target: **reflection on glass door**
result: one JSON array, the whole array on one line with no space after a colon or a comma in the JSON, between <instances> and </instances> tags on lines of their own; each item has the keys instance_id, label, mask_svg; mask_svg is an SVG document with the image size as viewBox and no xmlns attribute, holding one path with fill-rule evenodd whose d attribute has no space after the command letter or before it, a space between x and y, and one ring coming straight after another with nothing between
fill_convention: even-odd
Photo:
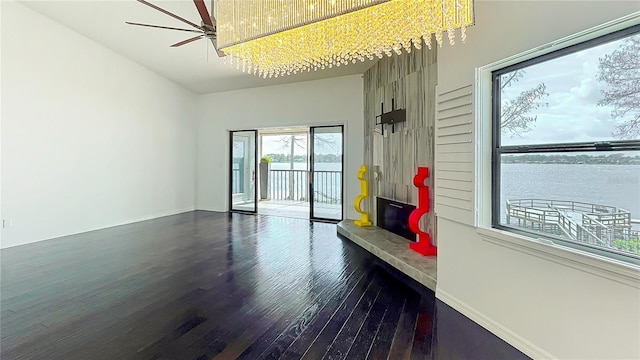
<instances>
[{"instance_id":1,"label":"reflection on glass door","mask_svg":"<svg viewBox=\"0 0 640 360\"><path fill-rule=\"evenodd\" d=\"M255 213L257 209L256 167L257 151L256 141L257 137L257 131L253 130L249 131L231 131L231 147L230 151L231 155L230 168L230 205L231 211L238 211Z\"/></svg>"},{"instance_id":2,"label":"reflection on glass door","mask_svg":"<svg viewBox=\"0 0 640 360\"><path fill-rule=\"evenodd\" d=\"M311 155L310 168L311 175L310 198L311 202L310 211L310 215L311 219L323 220L342 220L343 184L342 185L343 163L343 126L329 126L325 127L311 127L311 134L310 150Z\"/></svg>"}]
</instances>

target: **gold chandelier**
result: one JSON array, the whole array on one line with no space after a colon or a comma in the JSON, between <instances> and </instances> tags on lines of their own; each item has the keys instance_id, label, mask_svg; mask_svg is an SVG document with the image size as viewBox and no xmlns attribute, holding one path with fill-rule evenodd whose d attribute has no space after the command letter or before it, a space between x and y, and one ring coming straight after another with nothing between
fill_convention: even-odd
<instances>
[{"instance_id":1,"label":"gold chandelier","mask_svg":"<svg viewBox=\"0 0 640 360\"><path fill-rule=\"evenodd\" d=\"M424 42L431 49L432 33L440 46L443 41L443 33L447 32L450 45L455 43L455 30L460 29L462 42L466 37L466 27L473 24L473 0L226 0L217 0L218 46L228 57L231 63L246 72L265 77L273 77L353 63L410 51L414 47L419 50Z\"/></svg>"}]
</instances>

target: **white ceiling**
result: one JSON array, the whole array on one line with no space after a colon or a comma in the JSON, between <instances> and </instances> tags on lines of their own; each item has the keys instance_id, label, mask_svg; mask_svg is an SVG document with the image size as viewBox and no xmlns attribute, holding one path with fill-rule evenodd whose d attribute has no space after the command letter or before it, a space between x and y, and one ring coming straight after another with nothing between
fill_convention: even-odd
<instances>
[{"instance_id":1,"label":"white ceiling","mask_svg":"<svg viewBox=\"0 0 640 360\"><path fill-rule=\"evenodd\" d=\"M144 66L198 94L271 85L364 73L374 62L368 62L273 79L265 79L243 73L239 70L224 64L222 59L217 56L210 41L202 39L177 48L170 48L170 45L196 35L192 33L127 25L125 21L137 22L171 27L190 28L189 25L133 0L51 1L35 1L27 0L22 2L26 6ZM148 0L152 3L199 25L200 17L192 0Z\"/></svg>"}]
</instances>

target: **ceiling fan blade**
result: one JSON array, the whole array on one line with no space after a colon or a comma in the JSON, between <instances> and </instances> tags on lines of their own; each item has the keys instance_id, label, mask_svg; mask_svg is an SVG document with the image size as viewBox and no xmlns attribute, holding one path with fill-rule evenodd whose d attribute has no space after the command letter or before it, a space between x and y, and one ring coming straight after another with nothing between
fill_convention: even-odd
<instances>
[{"instance_id":1,"label":"ceiling fan blade","mask_svg":"<svg viewBox=\"0 0 640 360\"><path fill-rule=\"evenodd\" d=\"M163 13L181 21L190 25L200 30L202 30L202 28L196 24L189 21L185 19L170 12L150 3L144 0L137 0L137 1L150 7Z\"/></svg>"},{"instance_id":2,"label":"ceiling fan blade","mask_svg":"<svg viewBox=\"0 0 640 360\"><path fill-rule=\"evenodd\" d=\"M202 33L202 31L197 30L185 29L170 27L154 25L138 23L130 22L124 22L130 25L142 26L147 27L157 28L175 30L190 32L198 33Z\"/></svg>"},{"instance_id":3,"label":"ceiling fan blade","mask_svg":"<svg viewBox=\"0 0 640 360\"><path fill-rule=\"evenodd\" d=\"M204 2L204 0L193 0L203 22L204 23L210 26L214 26L213 25L211 18Z\"/></svg>"},{"instance_id":4,"label":"ceiling fan blade","mask_svg":"<svg viewBox=\"0 0 640 360\"><path fill-rule=\"evenodd\" d=\"M170 46L173 47L178 47L189 43L200 39L204 37L204 35L200 35L177 43Z\"/></svg>"}]
</instances>

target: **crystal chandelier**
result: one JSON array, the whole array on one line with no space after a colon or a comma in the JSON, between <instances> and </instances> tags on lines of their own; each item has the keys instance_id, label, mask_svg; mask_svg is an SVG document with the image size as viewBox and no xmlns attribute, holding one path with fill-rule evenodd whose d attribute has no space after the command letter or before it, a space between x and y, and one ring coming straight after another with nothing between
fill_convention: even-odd
<instances>
[{"instance_id":1,"label":"crystal chandelier","mask_svg":"<svg viewBox=\"0 0 640 360\"><path fill-rule=\"evenodd\" d=\"M217 0L218 46L228 57L227 61L246 72L265 77L273 77L353 63L410 51L414 47L419 50L424 44L431 49L433 34L437 43L442 46L444 31L451 45L455 43L455 30L460 29L461 41L466 39L466 27L473 24L473 0Z\"/></svg>"}]
</instances>

